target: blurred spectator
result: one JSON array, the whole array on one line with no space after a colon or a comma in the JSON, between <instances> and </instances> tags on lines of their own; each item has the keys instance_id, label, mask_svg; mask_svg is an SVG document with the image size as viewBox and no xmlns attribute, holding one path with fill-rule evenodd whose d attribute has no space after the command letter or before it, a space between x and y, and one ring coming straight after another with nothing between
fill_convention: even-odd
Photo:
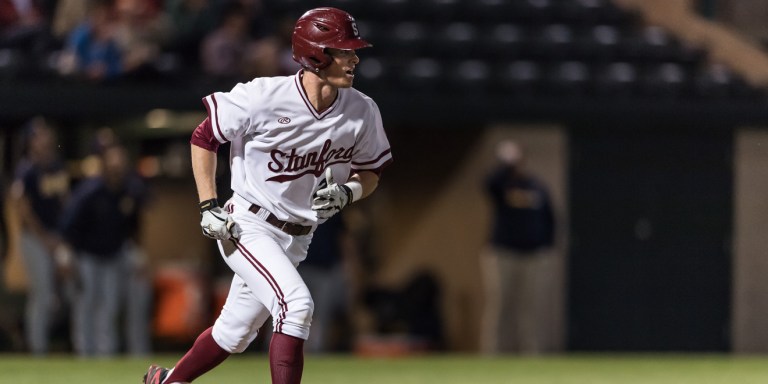
<instances>
[{"instance_id":1,"label":"blurred spectator","mask_svg":"<svg viewBox=\"0 0 768 384\"><path fill-rule=\"evenodd\" d=\"M248 80L255 77L274 76L283 74L280 69L280 63L279 59L281 46L280 41L276 35L274 19L275 15L266 13L262 0L235 0L245 8L245 12L248 17L248 22L250 42L246 50L245 60L246 62L244 75ZM297 71L290 71L290 76ZM291 35L293 28L291 25Z\"/></svg>"},{"instance_id":2,"label":"blurred spectator","mask_svg":"<svg viewBox=\"0 0 768 384\"><path fill-rule=\"evenodd\" d=\"M290 73L286 73L282 70L280 60L280 48L279 41L272 36L250 42L248 47L245 59L246 63L245 70L245 77L249 79L257 77L273 76L295 74L298 69Z\"/></svg>"},{"instance_id":3,"label":"blurred spectator","mask_svg":"<svg viewBox=\"0 0 768 384\"><path fill-rule=\"evenodd\" d=\"M24 49L34 53L42 53L48 47L51 42L45 2L34 0L0 0L0 47L8 47Z\"/></svg>"},{"instance_id":4,"label":"blurred spectator","mask_svg":"<svg viewBox=\"0 0 768 384\"><path fill-rule=\"evenodd\" d=\"M200 44L208 33L215 28L217 20L219 20L219 10L216 2L208 0L166 0L166 11L173 29L168 46L169 51L178 54L186 67L195 67L199 65Z\"/></svg>"},{"instance_id":5,"label":"blurred spectator","mask_svg":"<svg viewBox=\"0 0 768 384\"><path fill-rule=\"evenodd\" d=\"M137 212L128 218L126 241L123 248L124 256L123 274L126 278L122 289L125 296L123 315L123 323L126 345L126 352L134 356L144 356L150 353L152 349L150 324L152 316L151 312L153 301L152 277L148 257L142 246L141 227L144 212L148 209L151 200L148 187L138 172L129 167L125 171L124 182L129 195L134 200L141 203ZM95 164L101 163L100 155L107 148L119 146L119 139L111 128L105 127L96 131L91 149L94 153ZM104 172L103 166L98 165L92 176L96 176Z\"/></svg>"},{"instance_id":6,"label":"blurred spectator","mask_svg":"<svg viewBox=\"0 0 768 384\"><path fill-rule=\"evenodd\" d=\"M278 74L283 75L291 75L296 73L301 67L293 58L291 39L294 25L293 19L289 17L283 17L278 21L276 29L277 57Z\"/></svg>"},{"instance_id":7,"label":"blurred spectator","mask_svg":"<svg viewBox=\"0 0 768 384\"><path fill-rule=\"evenodd\" d=\"M343 215L335 215L317 228L314 233L307 257L299 266L298 270L309 289L315 305L312 322L312 331L307 343L307 352L327 352L341 350L352 335L349 316L351 293L349 287L357 257L353 239L346 227Z\"/></svg>"},{"instance_id":8,"label":"blurred spectator","mask_svg":"<svg viewBox=\"0 0 768 384\"><path fill-rule=\"evenodd\" d=\"M131 277L126 272L126 266L130 265L126 251L130 250L141 210L144 205L144 187L137 178L131 176L126 149L116 144L110 144L99 151L102 169L98 176L81 181L75 189L70 203L66 207L61 224L62 232L74 253L80 288L74 314L75 332L75 349L80 356L111 356L118 352L118 338L117 321L123 299L122 294Z\"/></svg>"},{"instance_id":9,"label":"blurred spectator","mask_svg":"<svg viewBox=\"0 0 768 384\"><path fill-rule=\"evenodd\" d=\"M225 10L220 25L209 33L203 40L200 54L203 71L208 74L219 77L240 78L245 74L245 51L250 41L248 21L248 16L245 12L245 8L238 3L234 3Z\"/></svg>"},{"instance_id":10,"label":"blurred spectator","mask_svg":"<svg viewBox=\"0 0 768 384\"><path fill-rule=\"evenodd\" d=\"M273 35L271 19L263 13L260 0L238 0L228 2L223 10L221 19L218 27L207 34L202 43L200 54L202 66L205 73L219 77L230 78L241 80L264 76L273 76L281 74L279 67L279 56L280 48L278 39Z\"/></svg>"},{"instance_id":11,"label":"blurred spectator","mask_svg":"<svg viewBox=\"0 0 768 384\"><path fill-rule=\"evenodd\" d=\"M287 17L281 17L276 24L274 33L270 35L264 35L250 46L248 50L246 60L248 63L248 77L267 76L289 76L295 74L301 67L293 58L293 52L291 48L291 39L293 35L294 19Z\"/></svg>"},{"instance_id":12,"label":"blurred spectator","mask_svg":"<svg viewBox=\"0 0 768 384\"><path fill-rule=\"evenodd\" d=\"M545 186L523 169L523 151L515 141L505 140L497 145L497 164L487 177L485 185L493 208L493 218L490 242L481 258L486 301L483 316L481 348L486 353L514 352L541 353L543 333L538 325L542 322L537 318L538 309L544 302L546 276L542 276L542 269L547 259L544 250L552 245L554 233L554 221L548 192Z\"/></svg>"},{"instance_id":13,"label":"blurred spectator","mask_svg":"<svg viewBox=\"0 0 768 384\"><path fill-rule=\"evenodd\" d=\"M80 77L95 81L114 79L123 72L123 56L115 37L115 12L110 2L106 0L99 0L89 8L88 19L77 27L69 36L66 46L60 58L59 69L62 74Z\"/></svg>"},{"instance_id":14,"label":"blurred spectator","mask_svg":"<svg viewBox=\"0 0 768 384\"><path fill-rule=\"evenodd\" d=\"M49 342L52 319L59 298L56 293L61 292L57 278L57 269L66 268L67 260L56 259L57 251L60 245L60 237L56 229L59 218L69 191L69 177L58 155L56 134L44 118L37 117L28 123L23 132L23 139L25 150L24 156L18 164L15 180L12 187L11 197L21 226L21 251L28 282L28 293L25 320L25 332L28 346L33 354L40 355L49 352Z\"/></svg>"},{"instance_id":15,"label":"blurred spectator","mask_svg":"<svg viewBox=\"0 0 768 384\"><path fill-rule=\"evenodd\" d=\"M257 40L274 36L274 31L273 20L275 15L266 13L263 2L262 0L229 0L241 6L248 19L248 33L250 37Z\"/></svg>"},{"instance_id":16,"label":"blurred spectator","mask_svg":"<svg viewBox=\"0 0 768 384\"><path fill-rule=\"evenodd\" d=\"M166 17L154 7L150 0L116 0L115 4L117 17L115 31L115 40L122 54L123 72L135 77L152 77L158 74L156 65L162 51L162 47L166 42L170 33L170 26Z\"/></svg>"},{"instance_id":17,"label":"blurred spectator","mask_svg":"<svg viewBox=\"0 0 768 384\"><path fill-rule=\"evenodd\" d=\"M58 0L54 12L52 23L52 33L55 38L61 41L65 41L70 34L84 21L87 19L89 6L92 0Z\"/></svg>"}]
</instances>

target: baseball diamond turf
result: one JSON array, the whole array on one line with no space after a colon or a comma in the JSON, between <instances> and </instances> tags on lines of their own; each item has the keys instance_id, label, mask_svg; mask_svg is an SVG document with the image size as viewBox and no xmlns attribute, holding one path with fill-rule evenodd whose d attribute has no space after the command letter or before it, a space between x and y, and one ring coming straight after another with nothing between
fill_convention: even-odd
<instances>
[{"instance_id":1,"label":"baseball diamond turf","mask_svg":"<svg viewBox=\"0 0 768 384\"><path fill-rule=\"evenodd\" d=\"M303 383L342 384L352 383L377 384L523 383L528 384L632 384L636 383L671 384L768 384L768 356L747 357L723 355L655 355L572 355L537 358L503 357L489 358L466 355L438 355L385 359L356 358L349 356L309 356L306 363ZM162 355L149 359L135 359L85 360L67 356L56 356L38 359L19 355L0 355L0 383L19 384L62 383L94 384L99 383L119 383L138 384L150 361L171 365L180 356ZM270 383L267 360L263 354L247 354L233 357L195 383Z\"/></svg>"}]
</instances>

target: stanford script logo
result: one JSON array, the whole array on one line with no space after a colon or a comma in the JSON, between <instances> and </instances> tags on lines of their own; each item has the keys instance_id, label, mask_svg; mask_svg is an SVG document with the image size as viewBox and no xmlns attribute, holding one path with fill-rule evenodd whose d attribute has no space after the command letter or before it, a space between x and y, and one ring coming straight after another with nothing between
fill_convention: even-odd
<instances>
[{"instance_id":1,"label":"stanford script logo","mask_svg":"<svg viewBox=\"0 0 768 384\"><path fill-rule=\"evenodd\" d=\"M313 174L317 177L320 177L328 166L338 163L347 163L351 162L355 147L346 148L342 147L335 148L331 148L332 143L330 139L325 141L320 151L310 151L302 154L298 153L296 147L284 152L275 148L271 152L272 161L268 163L269 170L278 174L266 180L271 181L283 182L297 179L307 174Z\"/></svg>"}]
</instances>

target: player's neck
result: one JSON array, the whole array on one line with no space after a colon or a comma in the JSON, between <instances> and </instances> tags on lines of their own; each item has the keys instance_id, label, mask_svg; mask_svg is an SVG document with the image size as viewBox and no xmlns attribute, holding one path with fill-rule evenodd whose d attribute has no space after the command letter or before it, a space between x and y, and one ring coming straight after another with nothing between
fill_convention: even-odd
<instances>
[{"instance_id":1,"label":"player's neck","mask_svg":"<svg viewBox=\"0 0 768 384\"><path fill-rule=\"evenodd\" d=\"M336 98L338 93L338 88L330 84L326 81L316 74L306 71L302 71L301 81L302 85L310 102L316 111L320 112L330 107Z\"/></svg>"}]
</instances>

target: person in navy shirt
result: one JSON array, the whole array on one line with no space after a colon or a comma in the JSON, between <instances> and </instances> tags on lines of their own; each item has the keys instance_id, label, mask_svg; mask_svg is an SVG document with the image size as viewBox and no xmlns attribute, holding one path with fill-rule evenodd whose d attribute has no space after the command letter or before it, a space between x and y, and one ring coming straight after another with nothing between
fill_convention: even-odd
<instances>
[{"instance_id":1,"label":"person in navy shirt","mask_svg":"<svg viewBox=\"0 0 768 384\"><path fill-rule=\"evenodd\" d=\"M70 180L57 151L57 137L54 130L44 118L36 117L29 122L22 132L24 153L17 166L10 196L21 226L20 247L28 284L24 329L27 346L34 355L43 355L49 352L50 333L56 310L62 302L57 293L63 290L57 289L62 282L58 278L66 267L66 260L56 259L60 241L57 225L61 211L69 192Z\"/></svg>"},{"instance_id":2,"label":"person in navy shirt","mask_svg":"<svg viewBox=\"0 0 768 384\"><path fill-rule=\"evenodd\" d=\"M485 182L485 189L491 205L493 214L488 244L482 255L483 282L485 293L481 346L483 352L491 354L512 352L534 354L542 352L544 336L539 316L542 306L547 301L546 292L549 250L553 244L555 223L549 192L545 185L523 167L523 153L519 144L510 140L503 140L497 146L497 163L487 176Z\"/></svg>"},{"instance_id":3,"label":"person in navy shirt","mask_svg":"<svg viewBox=\"0 0 768 384\"><path fill-rule=\"evenodd\" d=\"M119 352L117 317L120 312L123 301L122 293L129 277L124 273L127 260L126 247L135 237L141 209L144 203L145 189L143 182L130 171L127 152L122 146L114 144L101 149L99 154L102 170L98 176L82 180L73 191L71 200L64 212L61 224L61 232L75 255L75 261L80 287L74 313L75 345L76 352L82 356L110 356Z\"/></svg>"}]
</instances>

